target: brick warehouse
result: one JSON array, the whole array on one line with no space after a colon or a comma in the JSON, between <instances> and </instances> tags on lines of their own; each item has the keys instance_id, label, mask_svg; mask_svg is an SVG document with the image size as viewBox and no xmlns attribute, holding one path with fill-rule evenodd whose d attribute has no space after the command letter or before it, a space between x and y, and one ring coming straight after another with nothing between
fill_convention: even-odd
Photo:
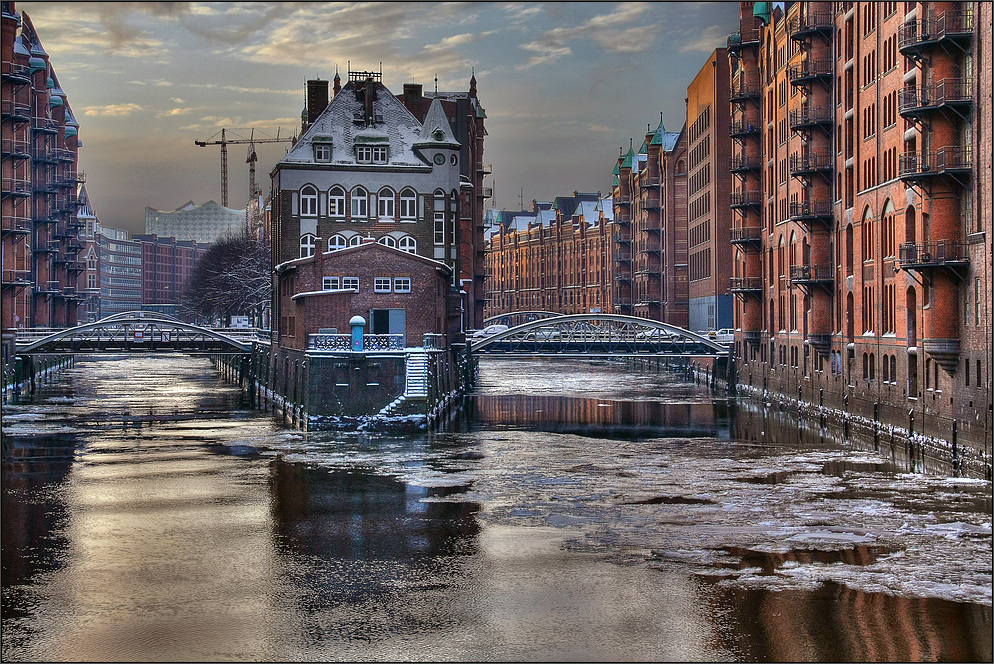
<instances>
[{"instance_id":1,"label":"brick warehouse","mask_svg":"<svg viewBox=\"0 0 994 664\"><path fill-rule=\"evenodd\" d=\"M82 224L77 217L78 189L84 177L78 171L79 127L54 68L29 17L16 12L14 2L2 2L2 23L2 247L3 261L0 329L39 326L67 327L77 324L79 308L86 298L79 287L80 275L86 269L79 257L82 248L79 233Z\"/></svg>"},{"instance_id":2,"label":"brick warehouse","mask_svg":"<svg viewBox=\"0 0 994 664\"><path fill-rule=\"evenodd\" d=\"M732 58L731 108L735 158L750 166L739 171L731 202L737 213L730 236L738 251L730 289L736 293L736 358L740 385L842 410L865 419L903 427L944 440L968 440L989 456L991 431L990 191L991 183L991 20L990 3L818 2L785 4L740 2L741 29L727 41Z\"/></svg>"}]
</instances>

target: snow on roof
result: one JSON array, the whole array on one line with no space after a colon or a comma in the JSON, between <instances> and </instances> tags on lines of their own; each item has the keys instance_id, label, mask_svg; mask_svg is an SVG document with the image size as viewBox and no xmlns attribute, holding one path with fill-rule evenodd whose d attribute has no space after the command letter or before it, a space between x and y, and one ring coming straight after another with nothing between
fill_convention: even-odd
<instances>
[{"instance_id":1,"label":"snow on roof","mask_svg":"<svg viewBox=\"0 0 994 664\"><path fill-rule=\"evenodd\" d=\"M415 151L415 144L421 140L422 125L392 93L379 82L371 83L376 94L372 104L374 122L367 127L364 97L366 89L365 81L350 81L332 99L324 110L284 157L280 163L314 163L313 141L332 142L332 154L330 164L349 166L357 164L354 148L355 143L387 141L389 145L388 166L423 167L428 163Z\"/></svg>"}]
</instances>

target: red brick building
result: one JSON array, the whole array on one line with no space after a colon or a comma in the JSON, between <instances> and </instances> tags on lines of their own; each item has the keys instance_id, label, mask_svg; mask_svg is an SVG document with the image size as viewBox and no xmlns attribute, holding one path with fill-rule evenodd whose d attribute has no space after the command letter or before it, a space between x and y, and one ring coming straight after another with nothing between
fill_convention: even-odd
<instances>
[{"instance_id":1,"label":"red brick building","mask_svg":"<svg viewBox=\"0 0 994 664\"><path fill-rule=\"evenodd\" d=\"M531 311L547 311L565 314L584 313L612 313L612 258L616 229L612 221L610 199L599 194L574 192L573 196L556 198L554 202L533 202L532 212L502 212L487 243L488 296L487 317L505 313Z\"/></svg>"},{"instance_id":2,"label":"red brick building","mask_svg":"<svg viewBox=\"0 0 994 664\"><path fill-rule=\"evenodd\" d=\"M614 305L617 312L661 321L686 328L689 321L688 285L687 184L687 147L685 123L679 132L667 132L661 122L655 131L647 133L638 152L631 146L627 154L619 157L612 198L616 226L614 280Z\"/></svg>"},{"instance_id":3,"label":"red brick building","mask_svg":"<svg viewBox=\"0 0 994 664\"><path fill-rule=\"evenodd\" d=\"M14 2L2 2L0 12L2 27L2 152L2 235L0 241L2 256L2 292L0 296L0 328L67 327L77 324L79 307L85 299L79 286L80 275L85 269L79 257L82 247L79 237L80 223L76 216L79 184L84 177L77 171L78 125L48 55L28 16L17 13Z\"/></svg>"},{"instance_id":4,"label":"red brick building","mask_svg":"<svg viewBox=\"0 0 994 664\"><path fill-rule=\"evenodd\" d=\"M991 445L990 332L990 10L981 3L929 2L809 2L785 4L741 2L740 32L730 36L732 136L735 141L732 242L737 250L731 288L736 294L736 352L739 383L838 408L870 419L899 424L948 440L957 435Z\"/></svg>"}]
</instances>

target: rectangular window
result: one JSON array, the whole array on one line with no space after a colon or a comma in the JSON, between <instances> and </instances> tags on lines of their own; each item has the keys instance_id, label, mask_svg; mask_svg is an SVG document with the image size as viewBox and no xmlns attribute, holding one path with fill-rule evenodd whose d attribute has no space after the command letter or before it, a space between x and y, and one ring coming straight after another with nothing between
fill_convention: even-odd
<instances>
[{"instance_id":1,"label":"rectangular window","mask_svg":"<svg viewBox=\"0 0 994 664\"><path fill-rule=\"evenodd\" d=\"M368 146L356 146L356 161L359 163L372 163L372 148Z\"/></svg>"},{"instance_id":2,"label":"rectangular window","mask_svg":"<svg viewBox=\"0 0 994 664\"><path fill-rule=\"evenodd\" d=\"M397 293L410 293L412 288L411 278L407 277L398 277L394 279L394 291Z\"/></svg>"},{"instance_id":3,"label":"rectangular window","mask_svg":"<svg viewBox=\"0 0 994 664\"><path fill-rule=\"evenodd\" d=\"M341 289L349 289L357 291L359 290L359 277L343 277L341 280Z\"/></svg>"},{"instance_id":4,"label":"rectangular window","mask_svg":"<svg viewBox=\"0 0 994 664\"><path fill-rule=\"evenodd\" d=\"M322 286L323 290L337 290L341 288L341 282L340 277L334 276L325 276L322 280Z\"/></svg>"},{"instance_id":5,"label":"rectangular window","mask_svg":"<svg viewBox=\"0 0 994 664\"><path fill-rule=\"evenodd\" d=\"M389 293L391 290L391 277L375 277L374 282L374 292L379 293Z\"/></svg>"},{"instance_id":6,"label":"rectangular window","mask_svg":"<svg viewBox=\"0 0 994 664\"><path fill-rule=\"evenodd\" d=\"M445 241L445 228L444 224L445 218L444 212L434 212L434 245L444 245Z\"/></svg>"},{"instance_id":7,"label":"rectangular window","mask_svg":"<svg viewBox=\"0 0 994 664\"><path fill-rule=\"evenodd\" d=\"M331 144L314 143L314 159L318 162L327 162L331 160Z\"/></svg>"},{"instance_id":8,"label":"rectangular window","mask_svg":"<svg viewBox=\"0 0 994 664\"><path fill-rule=\"evenodd\" d=\"M372 149L372 163L386 163L387 159L388 151L386 146L374 146Z\"/></svg>"},{"instance_id":9,"label":"rectangular window","mask_svg":"<svg viewBox=\"0 0 994 664\"><path fill-rule=\"evenodd\" d=\"M352 208L352 219L364 219L367 217L368 201L365 193L354 193L351 198Z\"/></svg>"},{"instance_id":10,"label":"rectangular window","mask_svg":"<svg viewBox=\"0 0 994 664\"><path fill-rule=\"evenodd\" d=\"M378 200L378 216L382 219L393 221L394 216L394 198L391 196L387 196L381 195Z\"/></svg>"}]
</instances>

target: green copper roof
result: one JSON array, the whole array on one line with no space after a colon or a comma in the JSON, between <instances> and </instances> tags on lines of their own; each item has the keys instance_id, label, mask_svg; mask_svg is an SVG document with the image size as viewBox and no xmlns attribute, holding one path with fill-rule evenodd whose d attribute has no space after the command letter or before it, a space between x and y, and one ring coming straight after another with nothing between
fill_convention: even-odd
<instances>
[{"instance_id":1,"label":"green copper roof","mask_svg":"<svg viewBox=\"0 0 994 664\"><path fill-rule=\"evenodd\" d=\"M661 120L659 125L655 131L651 140L651 145L662 145L662 140L663 134L665 133L665 129L662 120Z\"/></svg>"},{"instance_id":2,"label":"green copper roof","mask_svg":"<svg viewBox=\"0 0 994 664\"><path fill-rule=\"evenodd\" d=\"M617 177L620 173L620 169L619 164L616 160L612 174Z\"/></svg>"},{"instance_id":3,"label":"green copper roof","mask_svg":"<svg viewBox=\"0 0 994 664\"><path fill-rule=\"evenodd\" d=\"M623 161L620 168L626 168L631 169L633 160L635 156L634 150L631 146Z\"/></svg>"},{"instance_id":4,"label":"green copper roof","mask_svg":"<svg viewBox=\"0 0 994 664\"><path fill-rule=\"evenodd\" d=\"M648 146L644 140L639 150L638 154L647 155L648 150Z\"/></svg>"},{"instance_id":5,"label":"green copper roof","mask_svg":"<svg viewBox=\"0 0 994 664\"><path fill-rule=\"evenodd\" d=\"M762 2L755 2L753 9L754 16L760 18L767 26L770 22L771 16L770 2L760 1Z\"/></svg>"}]
</instances>

